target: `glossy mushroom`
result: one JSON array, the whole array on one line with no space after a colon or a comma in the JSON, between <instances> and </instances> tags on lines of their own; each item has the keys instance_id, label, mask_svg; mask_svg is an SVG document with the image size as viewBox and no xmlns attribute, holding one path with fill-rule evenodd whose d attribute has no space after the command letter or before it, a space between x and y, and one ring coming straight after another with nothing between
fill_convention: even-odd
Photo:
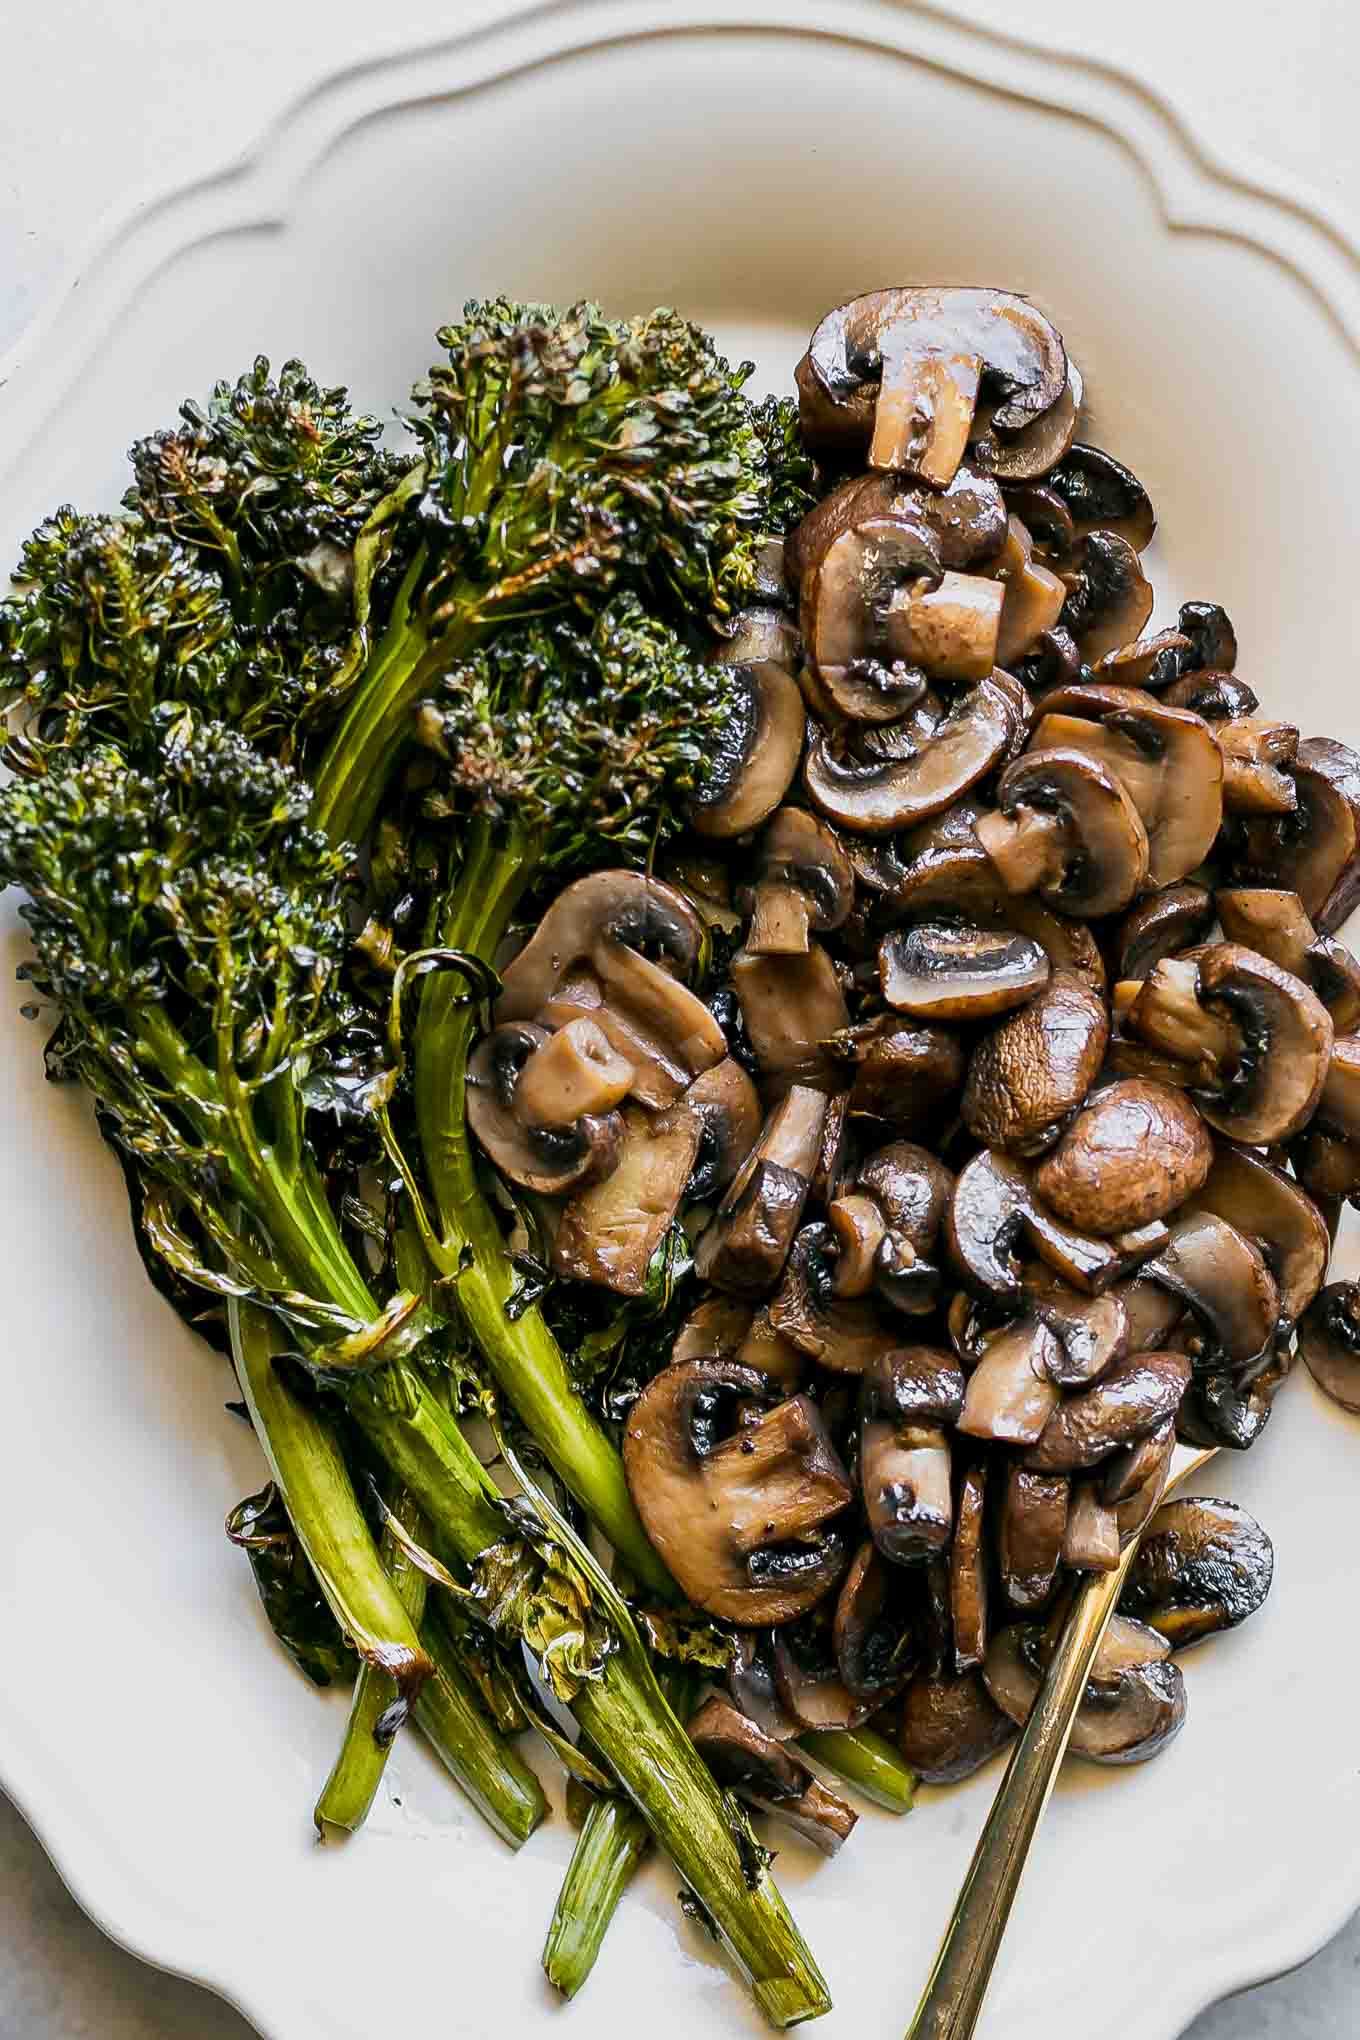
<instances>
[{"instance_id":1,"label":"glossy mushroom","mask_svg":"<svg viewBox=\"0 0 1360 2040\"><path fill-rule=\"evenodd\" d=\"M759 1809L788 1824L827 1855L834 1855L850 1836L858 1815L841 1797L822 1784L796 1753L767 1735L727 1700L712 1695L687 1722L690 1739L719 1782Z\"/></svg>"},{"instance_id":2,"label":"glossy mushroom","mask_svg":"<svg viewBox=\"0 0 1360 2040\"><path fill-rule=\"evenodd\" d=\"M1313 1378L1328 1396L1346 1410L1360 1413L1360 1285L1353 1281L1339 1281L1323 1289L1303 1317L1299 1327L1298 1350Z\"/></svg>"},{"instance_id":3,"label":"glossy mushroom","mask_svg":"<svg viewBox=\"0 0 1360 2040\"><path fill-rule=\"evenodd\" d=\"M982 1037L972 1049L960 1108L964 1123L977 1140L1024 1155L1042 1152L1057 1139L1066 1121L1082 1103L1101 1068L1110 1032L1105 1002L1088 980L1072 971L1059 968L1032 1000Z\"/></svg>"},{"instance_id":4,"label":"glossy mushroom","mask_svg":"<svg viewBox=\"0 0 1360 2040\"><path fill-rule=\"evenodd\" d=\"M1140 552L1149 544L1156 528L1155 513L1146 491L1133 472L1101 448L1075 442L1046 482L1067 508L1079 536L1098 529L1114 532Z\"/></svg>"},{"instance_id":5,"label":"glossy mushroom","mask_svg":"<svg viewBox=\"0 0 1360 2040\"><path fill-rule=\"evenodd\" d=\"M1275 1338L1280 1320L1280 1292L1259 1247L1229 1222L1208 1209L1180 1216L1172 1223L1167 1248L1147 1264L1146 1273L1184 1301L1212 1332L1214 1342L1238 1375L1260 1364Z\"/></svg>"},{"instance_id":6,"label":"glossy mushroom","mask_svg":"<svg viewBox=\"0 0 1360 2040\"><path fill-rule=\"evenodd\" d=\"M1040 1198L1059 1217L1080 1230L1100 1237L1118 1233L1167 1217L1201 1187L1212 1165L1214 1150L1210 1134L1198 1112L1182 1091L1142 1080L1128 1079L1105 1086L1079 1110L1049 1154L1038 1164L1032 1181Z\"/></svg>"},{"instance_id":7,"label":"glossy mushroom","mask_svg":"<svg viewBox=\"0 0 1360 2040\"><path fill-rule=\"evenodd\" d=\"M1167 1659L1165 1640L1145 1626L1118 1615L1111 1622L1095 1660L1084 1701L1077 1714L1069 1745L1072 1752L1097 1762L1122 1765L1143 1762L1160 1752L1185 1724L1186 1704L1184 1681L1178 1666ZM1019 1726L1024 1726L1039 1691L1044 1659L1042 1632L1015 1624L994 1638L983 1674L992 1701Z\"/></svg>"},{"instance_id":8,"label":"glossy mushroom","mask_svg":"<svg viewBox=\"0 0 1360 2040\"><path fill-rule=\"evenodd\" d=\"M880 980L884 999L892 1008L924 1021L983 1021L1025 1003L1044 989L1051 972L1044 948L1030 937L1012 931L980 928L961 922L928 921L890 932L879 949Z\"/></svg>"},{"instance_id":9,"label":"glossy mushroom","mask_svg":"<svg viewBox=\"0 0 1360 2040\"><path fill-rule=\"evenodd\" d=\"M815 807L833 823L856 834L878 835L907 828L946 808L995 767L1006 750L1016 727L1016 711L1008 693L986 678L955 703L928 741L909 757L862 760L839 755L830 732L820 728L812 737L804 767L804 784Z\"/></svg>"},{"instance_id":10,"label":"glossy mushroom","mask_svg":"<svg viewBox=\"0 0 1360 2040\"><path fill-rule=\"evenodd\" d=\"M773 955L807 954L811 933L823 934L842 925L853 905L853 875L849 862L832 832L804 810L785 806L776 812L758 843L754 860L755 878L745 947L750 954Z\"/></svg>"},{"instance_id":11,"label":"glossy mushroom","mask_svg":"<svg viewBox=\"0 0 1360 2040\"><path fill-rule=\"evenodd\" d=\"M899 1743L905 1759L927 1784L947 1784L971 1775L1013 1740L1018 1732L1014 1723L991 1699L979 1670L962 1673L922 1671L911 1681L904 1696Z\"/></svg>"},{"instance_id":12,"label":"glossy mushroom","mask_svg":"<svg viewBox=\"0 0 1360 2040\"><path fill-rule=\"evenodd\" d=\"M1269 1594L1275 1569L1272 1540L1250 1514L1235 1502L1195 1496L1173 1500L1159 1509L1143 1535L1119 1602L1120 1612L1155 1629L1175 1651L1184 1649L1208 1636L1239 1625L1259 1609Z\"/></svg>"},{"instance_id":13,"label":"glossy mushroom","mask_svg":"<svg viewBox=\"0 0 1360 2040\"><path fill-rule=\"evenodd\" d=\"M794 1085L769 1115L757 1143L729 1187L723 1202L700 1239L696 1251L696 1270L704 1280L739 1295L763 1295L776 1285L800 1223L817 1159L826 1103L821 1093Z\"/></svg>"},{"instance_id":14,"label":"glossy mushroom","mask_svg":"<svg viewBox=\"0 0 1360 2040\"><path fill-rule=\"evenodd\" d=\"M721 723L712 750L706 753L702 783L689 803L689 823L701 836L732 839L760 825L780 804L794 778L802 752L806 713L801 691L787 666L767 658L734 666L730 692L731 710Z\"/></svg>"},{"instance_id":15,"label":"glossy mushroom","mask_svg":"<svg viewBox=\"0 0 1360 2040\"><path fill-rule=\"evenodd\" d=\"M1299 895L1305 911L1321 934L1333 934L1355 906L1360 875L1360 757L1348 746L1329 738L1309 738L1300 742L1290 774L1297 795L1293 813L1246 819L1234 847L1234 874L1242 884L1288 887Z\"/></svg>"},{"instance_id":16,"label":"glossy mushroom","mask_svg":"<svg viewBox=\"0 0 1360 2040\"><path fill-rule=\"evenodd\" d=\"M1223 757L1207 723L1189 711L1153 704L1116 710L1096 720L1079 716L1044 713L1031 738L1035 751L1062 749L1084 751L1117 778L1129 795L1146 828L1149 851L1148 881L1155 889L1176 884L1205 861L1222 826Z\"/></svg>"},{"instance_id":17,"label":"glossy mushroom","mask_svg":"<svg viewBox=\"0 0 1360 2040\"><path fill-rule=\"evenodd\" d=\"M508 1180L544 1195L558 1195L585 1183L598 1183L617 1169L624 1137L624 1121L609 1107L603 1114L584 1113L552 1125L541 1124L516 1109L521 1075L553 1041L546 1030L523 1022L499 1025L478 1044L469 1059L465 1098L468 1126L487 1156ZM602 1035L604 1057L613 1054Z\"/></svg>"},{"instance_id":18,"label":"glossy mushroom","mask_svg":"<svg viewBox=\"0 0 1360 2040\"><path fill-rule=\"evenodd\" d=\"M1004 769L996 788L996 808L978 819L974 831L1007 892L1038 892L1049 906L1079 918L1092 918L1124 909L1148 880L1148 835L1138 811L1118 777L1081 749L1029 750Z\"/></svg>"}]
</instances>

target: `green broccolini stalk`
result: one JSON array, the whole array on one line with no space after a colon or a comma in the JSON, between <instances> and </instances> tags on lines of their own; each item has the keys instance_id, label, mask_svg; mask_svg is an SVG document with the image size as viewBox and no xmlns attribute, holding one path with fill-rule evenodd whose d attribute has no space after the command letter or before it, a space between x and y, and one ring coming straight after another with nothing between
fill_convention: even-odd
<instances>
[{"instance_id":1,"label":"green broccolini stalk","mask_svg":"<svg viewBox=\"0 0 1360 2040\"><path fill-rule=\"evenodd\" d=\"M456 1783L501 1839L517 1850L547 1817L547 1803L539 1779L511 1742L488 1718L475 1685L438 1615L431 1613L422 1627L422 1638L435 1664L434 1677L423 1687L415 1702L414 1721Z\"/></svg>"},{"instance_id":2,"label":"green broccolini stalk","mask_svg":"<svg viewBox=\"0 0 1360 2040\"><path fill-rule=\"evenodd\" d=\"M542 1966L550 1984L570 2000L588 1980L624 1891L648 1852L649 1837L645 1822L629 1802L614 1795L591 1796L584 1811L574 1849L557 1901L542 1955Z\"/></svg>"}]
</instances>

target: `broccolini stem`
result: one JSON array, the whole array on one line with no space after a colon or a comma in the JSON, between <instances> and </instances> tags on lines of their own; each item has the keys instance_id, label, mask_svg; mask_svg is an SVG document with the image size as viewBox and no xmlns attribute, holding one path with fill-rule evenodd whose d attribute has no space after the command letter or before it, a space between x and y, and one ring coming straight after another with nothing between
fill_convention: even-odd
<instances>
[{"instance_id":1,"label":"broccolini stem","mask_svg":"<svg viewBox=\"0 0 1360 2040\"><path fill-rule=\"evenodd\" d=\"M571 1706L574 1713L709 1916L744 1974L766 2018L781 2028L818 2015L831 2007L826 1984L767 1871L757 1869L744 1854L721 1794L657 1682L635 1636L607 1658L599 1675L583 1684ZM409 1487L429 1522L436 1548L468 1565L506 1534L491 1482L459 1430L414 1370L399 1362L383 1371L386 1381L360 1380L349 1395L350 1410L395 1476Z\"/></svg>"},{"instance_id":2,"label":"broccolini stem","mask_svg":"<svg viewBox=\"0 0 1360 2040\"><path fill-rule=\"evenodd\" d=\"M548 1981L566 1998L572 1998L586 1981L596 1961L607 1929L627 1886L649 1848L647 1823L628 1801L611 1795L594 1797L584 1820L560 1892L541 1958Z\"/></svg>"},{"instance_id":3,"label":"broccolini stem","mask_svg":"<svg viewBox=\"0 0 1360 2040\"><path fill-rule=\"evenodd\" d=\"M894 1813L905 1814L912 1809L919 1780L891 1742L873 1729L865 1728L831 1732L808 1732L799 1738L801 1747L861 1794Z\"/></svg>"},{"instance_id":4,"label":"broccolini stem","mask_svg":"<svg viewBox=\"0 0 1360 2040\"><path fill-rule=\"evenodd\" d=\"M409 1701L433 1669L407 1609L382 1564L356 1496L347 1467L330 1423L291 1391L275 1369L275 1357L287 1348L287 1336L272 1314L235 1299L229 1305L229 1325L234 1362L250 1417L297 1535L335 1617L365 1665L375 1667Z\"/></svg>"},{"instance_id":5,"label":"broccolini stem","mask_svg":"<svg viewBox=\"0 0 1360 2040\"><path fill-rule=\"evenodd\" d=\"M312 822L335 843L361 841L369 830L397 759L411 740L414 709L446 668L473 648L486 631L471 621L449 628L433 646L420 620L396 611L365 670L363 683L326 748L315 776Z\"/></svg>"},{"instance_id":6,"label":"broccolini stem","mask_svg":"<svg viewBox=\"0 0 1360 2040\"><path fill-rule=\"evenodd\" d=\"M334 1765L318 1799L313 1818L323 1839L330 1825L353 1831L362 1825L372 1807L400 1721L393 1711L399 1695L391 1677L362 1662L354 1687L345 1735ZM428 1583L388 1528L384 1530L380 1546L381 1559L398 1597L417 1629L422 1627ZM389 1506L413 1540L421 1542L425 1534L422 1520L409 1495L398 1491ZM430 1657L436 1655L426 1642Z\"/></svg>"},{"instance_id":7,"label":"broccolini stem","mask_svg":"<svg viewBox=\"0 0 1360 2040\"><path fill-rule=\"evenodd\" d=\"M506 1311L517 1281L499 1225L478 1183L465 1116L465 1073L475 1018L461 981L446 972L427 979L422 989L414 1046L414 1097L425 1171L438 1214L438 1241L433 1253L441 1274L455 1280L459 1307L496 1380L560 1478L590 1514L636 1577L655 1593L677 1599L674 1583L646 1536L627 1487L620 1455L577 1393L555 1340L537 1308L512 1319ZM498 846L483 823L471 832L467 858L440 932L441 942L490 962L534 869L534 844L517 832Z\"/></svg>"},{"instance_id":8,"label":"broccolini stem","mask_svg":"<svg viewBox=\"0 0 1360 2040\"><path fill-rule=\"evenodd\" d=\"M422 1690L414 1710L414 1721L452 1777L494 1831L513 1849L518 1849L544 1820L549 1809L540 1781L511 1741L491 1722L477 1700L475 1686L464 1671L446 1630L432 1611L422 1627L422 1637L435 1663L435 1675Z\"/></svg>"}]
</instances>

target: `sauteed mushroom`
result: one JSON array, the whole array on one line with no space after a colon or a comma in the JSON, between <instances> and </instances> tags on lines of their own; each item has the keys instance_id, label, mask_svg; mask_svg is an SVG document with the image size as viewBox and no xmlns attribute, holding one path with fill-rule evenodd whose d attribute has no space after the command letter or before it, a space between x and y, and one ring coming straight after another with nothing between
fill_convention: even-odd
<instances>
[{"instance_id":1,"label":"sauteed mushroom","mask_svg":"<svg viewBox=\"0 0 1360 2040\"><path fill-rule=\"evenodd\" d=\"M1242 885L1287 886L1298 894L1307 913L1320 933L1333 934L1354 907L1360 882L1360 757L1346 745L1327 738L1310 738L1300 742L1290 773L1296 792L1296 806L1291 814L1248 819L1239 834L1234 863L1235 874Z\"/></svg>"},{"instance_id":2,"label":"sauteed mushroom","mask_svg":"<svg viewBox=\"0 0 1360 2040\"><path fill-rule=\"evenodd\" d=\"M1360 1028L1360 962L1332 936L1318 936L1296 893L1276 888L1220 888L1214 900L1227 939L1256 951L1311 986L1327 1009L1339 1036Z\"/></svg>"},{"instance_id":3,"label":"sauteed mushroom","mask_svg":"<svg viewBox=\"0 0 1360 2040\"><path fill-rule=\"evenodd\" d=\"M1067 506L1079 536L1098 529L1115 532L1140 552L1149 544L1157 525L1153 508L1143 486L1128 468L1100 448L1075 442L1047 480L1047 485Z\"/></svg>"},{"instance_id":4,"label":"sauteed mushroom","mask_svg":"<svg viewBox=\"0 0 1360 2040\"><path fill-rule=\"evenodd\" d=\"M805 715L802 693L787 666L768 658L734 666L732 689L733 710L723 724L717 746L706 758L702 789L690 800L690 825L704 837L733 838L759 825L779 806L793 780L803 748Z\"/></svg>"},{"instance_id":5,"label":"sauteed mushroom","mask_svg":"<svg viewBox=\"0 0 1360 2040\"><path fill-rule=\"evenodd\" d=\"M913 485L901 475L884 473L850 476L817 502L785 540L784 561L788 584L797 589L809 568L843 531L878 517L897 517L927 530L941 569L965 569L995 556L1006 540L1007 508L997 482L964 465L943 490Z\"/></svg>"},{"instance_id":6,"label":"sauteed mushroom","mask_svg":"<svg viewBox=\"0 0 1360 2040\"><path fill-rule=\"evenodd\" d=\"M1211 1329L1216 1343L1240 1379L1267 1355L1280 1321L1280 1294L1260 1249L1226 1220L1206 1209L1175 1219L1167 1248L1147 1265L1147 1274L1185 1301Z\"/></svg>"},{"instance_id":7,"label":"sauteed mushroom","mask_svg":"<svg viewBox=\"0 0 1360 2040\"><path fill-rule=\"evenodd\" d=\"M755 1147L730 1185L725 1200L701 1238L696 1251L697 1272L713 1285L745 1296L767 1293L777 1282L798 1228L817 1160L826 1104L821 1093L795 1085L771 1112Z\"/></svg>"},{"instance_id":8,"label":"sauteed mushroom","mask_svg":"<svg viewBox=\"0 0 1360 2040\"><path fill-rule=\"evenodd\" d=\"M1041 1152L1058 1137L1065 1122L1084 1100L1101 1067L1110 1031L1104 1001L1086 979L1069 970L1055 970L1045 988L1023 1008L981 1038L972 1050L960 1109L965 1125L978 1140L1025 1155Z\"/></svg>"},{"instance_id":9,"label":"sauteed mushroom","mask_svg":"<svg viewBox=\"0 0 1360 2040\"><path fill-rule=\"evenodd\" d=\"M1005 930L981 929L963 924L929 921L891 932L880 947L880 975L884 999L889 1005L918 1019L933 1021L983 1020L1024 1004L1045 987L1051 969L1043 948L1030 937Z\"/></svg>"},{"instance_id":10,"label":"sauteed mushroom","mask_svg":"<svg viewBox=\"0 0 1360 2040\"><path fill-rule=\"evenodd\" d=\"M1255 1519L1235 1502L1197 1496L1170 1501L1158 1511L1144 1534L1120 1599L1120 1611L1156 1629L1174 1650L1183 1649L1215 1633L1241 1624L1263 1604L1273 1583L1274 1555L1271 1540Z\"/></svg>"},{"instance_id":11,"label":"sauteed mushroom","mask_svg":"<svg viewBox=\"0 0 1360 2040\"><path fill-rule=\"evenodd\" d=\"M903 1755L925 1783L948 1784L969 1776L1014 1739L1018 1731L1010 1717L995 1706L978 1670L962 1674L920 1672L909 1684L904 1699L900 1738Z\"/></svg>"},{"instance_id":12,"label":"sauteed mushroom","mask_svg":"<svg viewBox=\"0 0 1360 2040\"><path fill-rule=\"evenodd\" d=\"M1214 927L1216 896L1200 884L1184 881L1151 893L1131 909L1119 929L1119 978L1125 980L1143 979L1165 958L1202 943ZM1230 930L1230 940L1244 939Z\"/></svg>"},{"instance_id":13,"label":"sauteed mushroom","mask_svg":"<svg viewBox=\"0 0 1360 2040\"><path fill-rule=\"evenodd\" d=\"M1360 1285L1353 1281L1342 1281L1326 1286L1304 1315L1299 1328L1298 1349L1311 1375L1330 1398L1349 1411L1360 1412Z\"/></svg>"},{"instance_id":14,"label":"sauteed mushroom","mask_svg":"<svg viewBox=\"0 0 1360 2040\"><path fill-rule=\"evenodd\" d=\"M1106 768L1125 788L1145 825L1149 849L1148 882L1154 887L1172 886L1204 862L1222 824L1223 757L1207 724L1193 713L1155 703L1108 712L1101 720L1045 712L1035 729L1031 744L1036 751L1059 749L1083 751Z\"/></svg>"},{"instance_id":15,"label":"sauteed mushroom","mask_svg":"<svg viewBox=\"0 0 1360 2040\"><path fill-rule=\"evenodd\" d=\"M846 1802L819 1781L797 1754L767 1735L726 1700L713 1695L688 1722L689 1737L717 1779L753 1805L788 1824L827 1855L835 1855L852 1832L858 1817Z\"/></svg>"},{"instance_id":16,"label":"sauteed mushroom","mask_svg":"<svg viewBox=\"0 0 1360 2040\"><path fill-rule=\"evenodd\" d=\"M1180 1668L1166 1659L1166 1642L1154 1631L1124 1616L1113 1617L1093 1666L1085 1700L1076 1717L1069 1749L1094 1761L1109 1764L1131 1764L1146 1761L1166 1746L1184 1724L1187 1702ZM1043 1668L1043 1632L1017 1625L1000 1632L991 1645L983 1675L992 1699L1016 1724L1023 1727L1037 1695Z\"/></svg>"},{"instance_id":17,"label":"sauteed mushroom","mask_svg":"<svg viewBox=\"0 0 1360 2040\"><path fill-rule=\"evenodd\" d=\"M975 832L1006 890L1018 893L1036 891L1055 910L1091 919L1126 907L1148 878L1149 843L1143 822L1119 778L1082 750L1027 751L1005 769L997 786L997 808L977 820Z\"/></svg>"},{"instance_id":18,"label":"sauteed mushroom","mask_svg":"<svg viewBox=\"0 0 1360 2040\"><path fill-rule=\"evenodd\" d=\"M784 806L772 817L755 854L756 881L751 902L751 919L745 940L749 954L807 954L810 932L825 933L843 924L853 904L853 874L848 860L831 831L803 810Z\"/></svg>"},{"instance_id":19,"label":"sauteed mushroom","mask_svg":"<svg viewBox=\"0 0 1360 2040\"><path fill-rule=\"evenodd\" d=\"M1084 662L1093 663L1105 654L1138 638L1151 614L1154 597L1152 587L1143 573L1137 550L1119 534L1103 527L1090 531L1081 542L1064 607L1058 622L1072 633Z\"/></svg>"},{"instance_id":20,"label":"sauteed mushroom","mask_svg":"<svg viewBox=\"0 0 1360 2040\"><path fill-rule=\"evenodd\" d=\"M470 1129L495 1166L512 1182L545 1195L561 1194L576 1185L603 1180L618 1167L625 1122L608 1106L602 1114L582 1113L555 1126L538 1123L517 1110L521 1075L552 1040L545 1029L519 1022L498 1026L480 1042L469 1059L465 1108ZM601 1035L605 1056L612 1053Z\"/></svg>"},{"instance_id":21,"label":"sauteed mushroom","mask_svg":"<svg viewBox=\"0 0 1360 2040\"><path fill-rule=\"evenodd\" d=\"M837 756L829 732L820 729L811 740L804 768L804 782L811 801L829 820L855 833L876 835L907 828L942 810L992 770L1008 746L1016 724L1015 708L1008 694L986 678L957 702L923 747L908 758L862 761Z\"/></svg>"},{"instance_id":22,"label":"sauteed mushroom","mask_svg":"<svg viewBox=\"0 0 1360 2040\"><path fill-rule=\"evenodd\" d=\"M1135 1078L1109 1084L1083 1106L1034 1173L1034 1189L1057 1216L1083 1231L1103 1237L1164 1218L1201 1187L1213 1162L1213 1143L1203 1120L1181 1091Z\"/></svg>"}]
</instances>

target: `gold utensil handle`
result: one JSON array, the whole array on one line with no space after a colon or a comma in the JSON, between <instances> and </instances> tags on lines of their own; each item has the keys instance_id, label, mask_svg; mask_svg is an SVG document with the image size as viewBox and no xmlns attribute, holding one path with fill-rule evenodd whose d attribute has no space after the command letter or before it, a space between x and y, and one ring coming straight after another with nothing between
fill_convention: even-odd
<instances>
[{"instance_id":1,"label":"gold utensil handle","mask_svg":"<svg viewBox=\"0 0 1360 2040\"><path fill-rule=\"evenodd\" d=\"M1119 1596L1139 1542L1135 1537L1126 1549L1116 1571L1086 1576L1077 1590L1063 1633L987 1819L929 1981L906 2040L971 2040L1032 1840L1044 1812L1066 1748L1096 1650Z\"/></svg>"}]
</instances>

